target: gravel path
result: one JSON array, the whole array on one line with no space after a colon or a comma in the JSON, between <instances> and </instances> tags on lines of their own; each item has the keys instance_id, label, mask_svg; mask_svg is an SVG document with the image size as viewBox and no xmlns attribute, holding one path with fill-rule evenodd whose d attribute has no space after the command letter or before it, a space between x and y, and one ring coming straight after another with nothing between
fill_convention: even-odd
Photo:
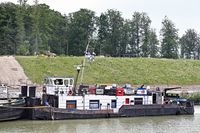
<instances>
[{"instance_id":1,"label":"gravel path","mask_svg":"<svg viewBox=\"0 0 200 133\"><path fill-rule=\"evenodd\" d=\"M20 92L20 85L27 84L31 84L31 81L29 81L27 76L25 74L23 69L13 56L0 56L0 85L3 84L7 85L9 89L8 89L10 97L18 97L18 96ZM7 95L2 87L0 87L0 98L8 97L7 96Z\"/></svg>"},{"instance_id":2,"label":"gravel path","mask_svg":"<svg viewBox=\"0 0 200 133\"><path fill-rule=\"evenodd\" d=\"M28 78L25 74L23 69L13 56L4 56L0 57L0 82L1 84L5 84L9 86L11 86L15 88L18 87L23 84L31 83L28 79Z\"/></svg>"}]
</instances>

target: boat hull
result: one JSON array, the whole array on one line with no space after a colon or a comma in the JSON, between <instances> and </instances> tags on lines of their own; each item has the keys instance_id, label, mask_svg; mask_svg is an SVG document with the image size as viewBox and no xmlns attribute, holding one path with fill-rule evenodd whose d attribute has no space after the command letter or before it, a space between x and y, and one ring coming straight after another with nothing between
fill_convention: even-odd
<instances>
[{"instance_id":1,"label":"boat hull","mask_svg":"<svg viewBox=\"0 0 200 133\"><path fill-rule=\"evenodd\" d=\"M23 108L25 105L25 101L20 101L20 102L9 104L11 105L6 105L0 106L0 121L6 121L19 119L23 117L24 112L24 108Z\"/></svg>"},{"instance_id":2,"label":"boat hull","mask_svg":"<svg viewBox=\"0 0 200 133\"><path fill-rule=\"evenodd\" d=\"M160 105L162 104L158 104L154 105L134 105L128 106L130 105L125 105L121 107L119 112L120 114L120 116L129 117L146 116L156 116L173 115L193 115L194 113L194 106L187 107L183 106L181 106L174 104Z\"/></svg>"},{"instance_id":3,"label":"boat hull","mask_svg":"<svg viewBox=\"0 0 200 133\"><path fill-rule=\"evenodd\" d=\"M38 120L36 119L43 120L57 120L74 119L90 119L101 118L105 118L118 117L118 114L113 113L113 111L111 110L74 110L62 109L50 107L45 107L47 108L41 108L33 109L32 111L32 115L31 115L33 120Z\"/></svg>"},{"instance_id":4,"label":"boat hull","mask_svg":"<svg viewBox=\"0 0 200 133\"><path fill-rule=\"evenodd\" d=\"M194 113L194 108L193 106L187 107L183 107L176 105L124 105L119 109L119 113L115 113L111 110L75 110L61 109L50 107L33 109L32 112L32 119L49 120L56 120L75 119L86 119L105 118L124 117L130 117L149 116L156 116L175 115L193 115Z\"/></svg>"}]
</instances>

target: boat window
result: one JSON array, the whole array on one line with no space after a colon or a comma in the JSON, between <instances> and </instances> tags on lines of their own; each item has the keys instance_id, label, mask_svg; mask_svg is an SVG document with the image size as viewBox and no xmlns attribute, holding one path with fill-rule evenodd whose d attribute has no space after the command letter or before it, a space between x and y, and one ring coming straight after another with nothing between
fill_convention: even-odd
<instances>
[{"instance_id":1,"label":"boat window","mask_svg":"<svg viewBox=\"0 0 200 133\"><path fill-rule=\"evenodd\" d=\"M134 98L135 105L142 105L143 103L143 98Z\"/></svg>"},{"instance_id":2,"label":"boat window","mask_svg":"<svg viewBox=\"0 0 200 133\"><path fill-rule=\"evenodd\" d=\"M52 79L45 79L45 84L50 85L52 85L53 84Z\"/></svg>"},{"instance_id":3,"label":"boat window","mask_svg":"<svg viewBox=\"0 0 200 133\"><path fill-rule=\"evenodd\" d=\"M117 106L117 101L115 100L111 100L111 108L116 108Z\"/></svg>"},{"instance_id":4,"label":"boat window","mask_svg":"<svg viewBox=\"0 0 200 133\"><path fill-rule=\"evenodd\" d=\"M69 81L68 80L64 80L64 85L68 87Z\"/></svg>"},{"instance_id":5,"label":"boat window","mask_svg":"<svg viewBox=\"0 0 200 133\"><path fill-rule=\"evenodd\" d=\"M48 84L48 79L45 79L44 83L47 84Z\"/></svg>"},{"instance_id":6,"label":"boat window","mask_svg":"<svg viewBox=\"0 0 200 133\"><path fill-rule=\"evenodd\" d=\"M73 79L70 79L70 85L73 85Z\"/></svg>"},{"instance_id":7,"label":"boat window","mask_svg":"<svg viewBox=\"0 0 200 133\"><path fill-rule=\"evenodd\" d=\"M156 104L156 94L154 93L152 97L153 103L154 104Z\"/></svg>"},{"instance_id":8,"label":"boat window","mask_svg":"<svg viewBox=\"0 0 200 133\"><path fill-rule=\"evenodd\" d=\"M61 79L55 79L54 82L55 85L63 85L63 80Z\"/></svg>"},{"instance_id":9,"label":"boat window","mask_svg":"<svg viewBox=\"0 0 200 133\"><path fill-rule=\"evenodd\" d=\"M50 84L50 80L48 78L47 83L48 84Z\"/></svg>"},{"instance_id":10,"label":"boat window","mask_svg":"<svg viewBox=\"0 0 200 133\"><path fill-rule=\"evenodd\" d=\"M52 79L49 79L49 84L52 85L53 85L53 83Z\"/></svg>"},{"instance_id":11,"label":"boat window","mask_svg":"<svg viewBox=\"0 0 200 133\"><path fill-rule=\"evenodd\" d=\"M77 101L75 100L67 100L66 103L66 108L69 109L76 109L76 105Z\"/></svg>"},{"instance_id":12,"label":"boat window","mask_svg":"<svg viewBox=\"0 0 200 133\"><path fill-rule=\"evenodd\" d=\"M89 103L89 108L92 109L99 109L99 100L90 100Z\"/></svg>"}]
</instances>

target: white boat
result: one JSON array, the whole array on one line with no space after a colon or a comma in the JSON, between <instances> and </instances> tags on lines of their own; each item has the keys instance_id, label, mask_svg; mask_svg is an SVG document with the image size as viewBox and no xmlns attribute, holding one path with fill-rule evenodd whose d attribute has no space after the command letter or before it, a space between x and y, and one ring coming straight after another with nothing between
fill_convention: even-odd
<instances>
[{"instance_id":1,"label":"white boat","mask_svg":"<svg viewBox=\"0 0 200 133\"><path fill-rule=\"evenodd\" d=\"M43 108L34 108L32 114L32 119L54 119L52 120L61 119L72 119L95 118L125 117L146 116L150 116L171 115L194 114L194 108L192 102L188 100L176 99L170 102L166 103L165 99L165 95L166 91L163 92L159 91L150 91L145 88L138 88L134 91L135 93L131 95L130 94L126 95L123 88L109 88L93 87L89 88L85 86L80 87L78 91L74 86L74 78L56 77L46 77L45 82L43 93L44 92L42 100L44 105L47 107Z\"/></svg>"}]
</instances>

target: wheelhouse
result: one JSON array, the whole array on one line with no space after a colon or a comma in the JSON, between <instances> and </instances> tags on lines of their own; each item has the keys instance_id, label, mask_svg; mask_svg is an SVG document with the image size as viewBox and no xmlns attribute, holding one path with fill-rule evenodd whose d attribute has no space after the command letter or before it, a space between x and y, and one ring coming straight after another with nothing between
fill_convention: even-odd
<instances>
[{"instance_id":1,"label":"wheelhouse","mask_svg":"<svg viewBox=\"0 0 200 133\"><path fill-rule=\"evenodd\" d=\"M47 93L45 94L53 95L64 94L68 94L68 93L72 88L74 83L74 79L73 78L57 77L47 77L46 79L45 77L44 90Z\"/></svg>"}]
</instances>

